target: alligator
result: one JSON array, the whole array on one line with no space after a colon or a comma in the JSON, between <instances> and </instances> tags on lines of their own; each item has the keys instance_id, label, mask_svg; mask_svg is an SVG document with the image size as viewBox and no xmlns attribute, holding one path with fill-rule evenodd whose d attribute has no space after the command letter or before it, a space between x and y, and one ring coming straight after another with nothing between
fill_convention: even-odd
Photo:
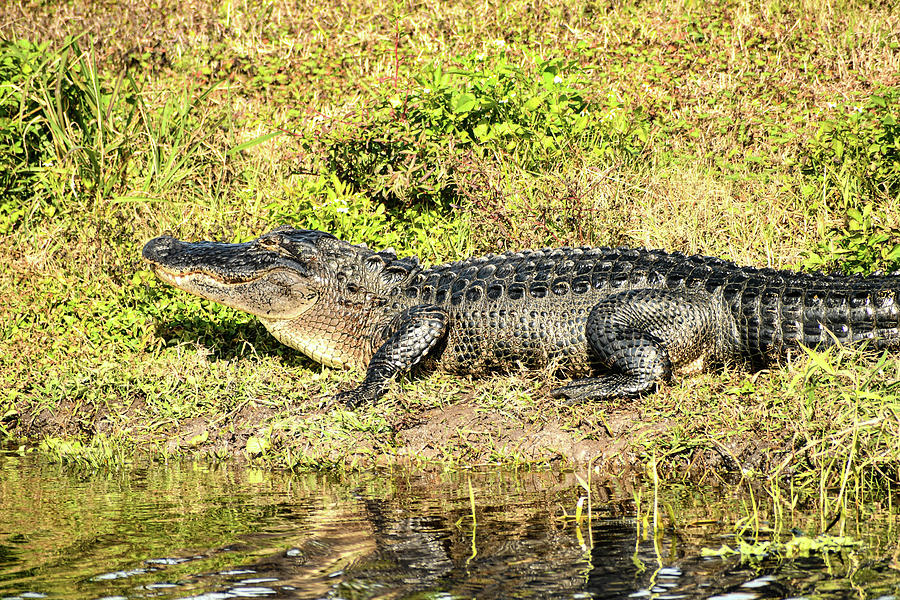
<instances>
[{"instance_id":1,"label":"alligator","mask_svg":"<svg viewBox=\"0 0 900 600\"><path fill-rule=\"evenodd\" d=\"M673 377L728 363L743 363L758 369L802 348L864 342L871 348L900 348L900 275L846 276L746 267L718 258L644 249L569 247L493 254L424 268L417 258L399 258L393 250L376 251L340 240L330 233L282 226L248 243L184 242L165 235L146 242L142 255L162 282L257 316L275 338L327 366L366 369L361 384L336 396L351 407L378 399L395 376L416 369L472 374L520 368L547 369L574 379L551 393L569 402L641 396Z\"/></svg>"}]
</instances>

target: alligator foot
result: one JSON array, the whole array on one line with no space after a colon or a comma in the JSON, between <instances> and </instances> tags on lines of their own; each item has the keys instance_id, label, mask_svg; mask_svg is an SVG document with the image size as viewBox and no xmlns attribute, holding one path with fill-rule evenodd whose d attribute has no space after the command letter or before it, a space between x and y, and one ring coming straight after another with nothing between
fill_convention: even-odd
<instances>
[{"instance_id":1,"label":"alligator foot","mask_svg":"<svg viewBox=\"0 0 900 600\"><path fill-rule=\"evenodd\" d=\"M389 383L396 375L407 371L420 362L435 346L446 333L449 319L447 312L443 309L430 305L418 305L402 312L388 325L383 333L385 341L377 350L369 363L364 381L357 388L338 394L335 398L351 408L377 400Z\"/></svg>"},{"instance_id":2,"label":"alligator foot","mask_svg":"<svg viewBox=\"0 0 900 600\"><path fill-rule=\"evenodd\" d=\"M335 401L344 404L347 408L352 409L367 403L373 402L377 399L380 390L367 388L363 385L356 388L338 393L333 397Z\"/></svg>"},{"instance_id":3,"label":"alligator foot","mask_svg":"<svg viewBox=\"0 0 900 600\"><path fill-rule=\"evenodd\" d=\"M615 374L607 376L594 378L587 378L574 381L551 391L551 396L555 398L562 398L566 400L566 404L573 404L591 400L604 400L614 398L630 398L654 391L657 385L655 381L633 375L619 374Z\"/></svg>"},{"instance_id":4,"label":"alligator foot","mask_svg":"<svg viewBox=\"0 0 900 600\"><path fill-rule=\"evenodd\" d=\"M599 365L608 369L611 373L599 377L577 380L554 391L552 396L576 402L587 400L601 400L616 397L635 397L655 390L658 382L670 380L673 370L673 357L681 364L709 354L715 341L712 331L715 320L709 296L701 292L689 293L682 291L651 289L634 289L608 296L593 307L586 324L586 337Z\"/></svg>"}]
</instances>

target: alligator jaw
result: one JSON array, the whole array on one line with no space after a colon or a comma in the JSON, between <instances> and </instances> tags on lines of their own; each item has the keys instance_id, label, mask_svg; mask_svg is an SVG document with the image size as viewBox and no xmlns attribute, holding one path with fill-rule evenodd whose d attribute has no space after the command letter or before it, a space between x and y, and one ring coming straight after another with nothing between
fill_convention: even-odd
<instances>
[{"instance_id":1,"label":"alligator jaw","mask_svg":"<svg viewBox=\"0 0 900 600\"><path fill-rule=\"evenodd\" d=\"M270 320L292 319L309 310L317 302L318 294L312 287L308 269L300 262L252 242L241 244L229 244L210 242L187 243L168 236L162 236L148 241L142 252L143 258L149 262L154 273L164 282L191 293Z\"/></svg>"}]
</instances>

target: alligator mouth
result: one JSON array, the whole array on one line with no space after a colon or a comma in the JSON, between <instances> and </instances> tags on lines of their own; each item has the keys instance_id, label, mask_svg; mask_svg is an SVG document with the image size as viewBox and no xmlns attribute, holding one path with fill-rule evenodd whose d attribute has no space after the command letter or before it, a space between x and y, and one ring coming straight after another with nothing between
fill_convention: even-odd
<instances>
[{"instance_id":1,"label":"alligator mouth","mask_svg":"<svg viewBox=\"0 0 900 600\"><path fill-rule=\"evenodd\" d=\"M189 282L200 282L225 286L246 284L260 279L271 273L281 270L281 267L274 267L258 270L251 273L224 273L208 269L178 269L151 262L151 268L155 275L169 283L177 286Z\"/></svg>"},{"instance_id":2,"label":"alligator mouth","mask_svg":"<svg viewBox=\"0 0 900 600\"><path fill-rule=\"evenodd\" d=\"M208 270L183 270L171 269L163 265L151 264L151 268L156 276L170 284L180 287L190 282L224 286L247 284L260 279L279 269L273 268L255 272L252 274L225 274Z\"/></svg>"}]
</instances>

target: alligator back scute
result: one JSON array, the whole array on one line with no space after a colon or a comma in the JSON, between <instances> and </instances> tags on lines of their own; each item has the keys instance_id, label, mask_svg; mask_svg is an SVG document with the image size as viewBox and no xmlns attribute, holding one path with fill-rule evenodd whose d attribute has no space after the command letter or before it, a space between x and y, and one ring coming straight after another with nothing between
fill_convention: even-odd
<instances>
[{"instance_id":1,"label":"alligator back scute","mask_svg":"<svg viewBox=\"0 0 900 600\"><path fill-rule=\"evenodd\" d=\"M588 307L604 296L630 289L667 289L704 294L718 299L734 320L734 350L759 366L767 363L787 347L824 345L837 340L844 343L876 338L879 345L896 344L898 336L897 279L849 277L788 272L767 268L742 267L723 259L652 250L593 248L557 248L491 255L435 266L410 279L404 295L424 304L432 303L466 311L481 306L507 306L514 311L529 299L539 306L556 301L549 321L556 319L554 327L562 327L567 307ZM532 328L540 339L545 318L528 318L522 329ZM520 326L495 319L490 322L501 330ZM583 324L586 314L573 319L576 328ZM497 352L503 354L508 350L499 342ZM522 342L523 348L533 345L530 339Z\"/></svg>"},{"instance_id":2,"label":"alligator back scute","mask_svg":"<svg viewBox=\"0 0 900 600\"><path fill-rule=\"evenodd\" d=\"M899 343L897 330L900 319L896 305L900 282L897 278L823 276L819 278L805 274L797 274L776 292L780 303L779 316L783 340L791 345L802 344L810 347L831 345L835 343L848 344L868 340L874 340L876 347L895 347Z\"/></svg>"},{"instance_id":3,"label":"alligator back scute","mask_svg":"<svg viewBox=\"0 0 900 600\"><path fill-rule=\"evenodd\" d=\"M781 308L781 336L784 343L796 346L803 338L803 308L804 296L803 291L795 287L791 287L784 289L780 298Z\"/></svg>"}]
</instances>

